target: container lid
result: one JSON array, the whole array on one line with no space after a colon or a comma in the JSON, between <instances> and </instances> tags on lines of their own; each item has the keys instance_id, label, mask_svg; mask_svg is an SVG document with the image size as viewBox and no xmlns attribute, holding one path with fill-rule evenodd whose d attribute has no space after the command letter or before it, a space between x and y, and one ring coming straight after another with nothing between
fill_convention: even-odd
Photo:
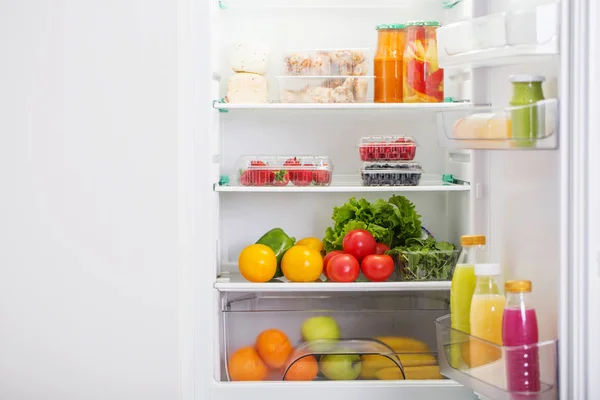
<instances>
[{"instance_id":1,"label":"container lid","mask_svg":"<svg viewBox=\"0 0 600 400\"><path fill-rule=\"evenodd\" d=\"M515 280L511 281L507 281L505 284L505 291L507 292L520 293L527 292L531 292L532 288L532 284L531 281L527 280Z\"/></svg>"},{"instance_id":2,"label":"container lid","mask_svg":"<svg viewBox=\"0 0 600 400\"><path fill-rule=\"evenodd\" d=\"M476 264L474 270L475 268L475 275L478 276L493 276L500 275L501 273L501 268L500 264L496 263L490 263L486 264Z\"/></svg>"},{"instance_id":3,"label":"container lid","mask_svg":"<svg viewBox=\"0 0 600 400\"><path fill-rule=\"evenodd\" d=\"M406 27L417 26L430 26L439 27L440 25L439 21L431 20L416 20L414 21L410 21L406 23Z\"/></svg>"},{"instance_id":4,"label":"container lid","mask_svg":"<svg viewBox=\"0 0 600 400\"><path fill-rule=\"evenodd\" d=\"M511 75L509 78L511 83L520 83L539 82L543 82L547 79L543 76L539 75L517 74L519 75Z\"/></svg>"},{"instance_id":5,"label":"container lid","mask_svg":"<svg viewBox=\"0 0 600 400\"><path fill-rule=\"evenodd\" d=\"M381 24L376 26L377 31L378 30L397 29L405 29L405 24L401 23L394 23L392 24Z\"/></svg>"},{"instance_id":6,"label":"container lid","mask_svg":"<svg viewBox=\"0 0 600 400\"><path fill-rule=\"evenodd\" d=\"M461 246L466 246L485 245L486 243L486 239L485 235L465 235L461 236Z\"/></svg>"},{"instance_id":7,"label":"container lid","mask_svg":"<svg viewBox=\"0 0 600 400\"><path fill-rule=\"evenodd\" d=\"M453 7L462 1L463 0L442 0L442 6L444 9L448 9Z\"/></svg>"},{"instance_id":8,"label":"container lid","mask_svg":"<svg viewBox=\"0 0 600 400\"><path fill-rule=\"evenodd\" d=\"M393 171L397 172L408 173L416 172L421 173L422 169L420 162L408 161L375 161L371 162L363 162L362 172L388 172Z\"/></svg>"}]
</instances>

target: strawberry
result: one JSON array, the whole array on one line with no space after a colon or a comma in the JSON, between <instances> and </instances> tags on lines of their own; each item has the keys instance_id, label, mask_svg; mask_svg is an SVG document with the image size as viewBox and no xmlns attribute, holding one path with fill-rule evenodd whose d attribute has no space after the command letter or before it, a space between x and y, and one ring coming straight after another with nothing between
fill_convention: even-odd
<instances>
[{"instance_id":1,"label":"strawberry","mask_svg":"<svg viewBox=\"0 0 600 400\"><path fill-rule=\"evenodd\" d=\"M240 175L239 183L243 186L252 186L252 180L251 182L250 172L252 171L246 171L239 171L241 172Z\"/></svg>"},{"instance_id":2,"label":"strawberry","mask_svg":"<svg viewBox=\"0 0 600 400\"><path fill-rule=\"evenodd\" d=\"M265 186L274 182L274 172L267 169L263 169L259 167L267 167L267 164L262 161L258 160L254 160L250 162L250 169L246 172L249 172L251 185L256 186Z\"/></svg>"},{"instance_id":3,"label":"strawberry","mask_svg":"<svg viewBox=\"0 0 600 400\"><path fill-rule=\"evenodd\" d=\"M285 186L289 183L290 179L290 177L288 171L284 170L278 170L280 171L275 171L274 174L273 186Z\"/></svg>"},{"instance_id":4,"label":"strawberry","mask_svg":"<svg viewBox=\"0 0 600 400\"><path fill-rule=\"evenodd\" d=\"M293 181L294 181L297 173L297 168L295 167L299 167L301 164L299 160L295 157L289 159L284 162L284 166L288 167L292 167L290 171L289 172L289 178Z\"/></svg>"},{"instance_id":5,"label":"strawberry","mask_svg":"<svg viewBox=\"0 0 600 400\"><path fill-rule=\"evenodd\" d=\"M313 172L313 183L318 186L326 186L330 184L331 179L331 175L329 171L325 169L321 169L323 170L318 170ZM327 167L327 164L323 164L323 167Z\"/></svg>"},{"instance_id":6,"label":"strawberry","mask_svg":"<svg viewBox=\"0 0 600 400\"><path fill-rule=\"evenodd\" d=\"M297 186L306 186L310 185L313 180L312 164L304 164L304 167L308 167L308 169L304 169L295 171L291 177L292 183Z\"/></svg>"}]
</instances>

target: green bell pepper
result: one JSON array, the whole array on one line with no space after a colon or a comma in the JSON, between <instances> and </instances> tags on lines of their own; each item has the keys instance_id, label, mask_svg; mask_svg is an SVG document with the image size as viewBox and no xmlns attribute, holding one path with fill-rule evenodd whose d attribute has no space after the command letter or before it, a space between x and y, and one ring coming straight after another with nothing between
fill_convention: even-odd
<instances>
[{"instance_id":1,"label":"green bell pepper","mask_svg":"<svg viewBox=\"0 0 600 400\"><path fill-rule=\"evenodd\" d=\"M295 243L296 239L287 235L281 228L274 228L263 235L256 243L265 245L271 248L275 252L277 260L277 269L274 278L283 276L281 268L281 262L282 258L286 251L290 249Z\"/></svg>"}]
</instances>

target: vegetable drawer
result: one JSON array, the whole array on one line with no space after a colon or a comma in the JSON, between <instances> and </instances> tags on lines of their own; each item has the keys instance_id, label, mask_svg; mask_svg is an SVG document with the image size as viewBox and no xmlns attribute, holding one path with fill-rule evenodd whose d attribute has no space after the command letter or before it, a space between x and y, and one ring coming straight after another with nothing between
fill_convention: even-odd
<instances>
[{"instance_id":1,"label":"vegetable drawer","mask_svg":"<svg viewBox=\"0 0 600 400\"><path fill-rule=\"evenodd\" d=\"M334 295L324 293L298 294L225 294L222 300L221 381L258 380L285 381L340 380L381 380L442 379L436 354L434 320L448 312L447 293L427 294L412 292L401 295L396 294L364 293L359 294L345 293Z\"/></svg>"}]
</instances>

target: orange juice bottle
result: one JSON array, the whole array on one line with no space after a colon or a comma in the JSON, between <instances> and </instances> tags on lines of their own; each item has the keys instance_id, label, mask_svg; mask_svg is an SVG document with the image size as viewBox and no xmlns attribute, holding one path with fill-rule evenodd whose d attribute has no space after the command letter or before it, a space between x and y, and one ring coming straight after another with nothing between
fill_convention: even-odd
<instances>
[{"instance_id":1,"label":"orange juice bottle","mask_svg":"<svg viewBox=\"0 0 600 400\"><path fill-rule=\"evenodd\" d=\"M470 319L470 334L476 338L471 337L469 355L469 365L472 368L488 364L497 360L501 357L501 350L497 347L485 341L493 343L498 345L502 345L502 326L505 298L499 283L501 272L500 264L475 264L476 286L475 291L471 302Z\"/></svg>"}]
</instances>

